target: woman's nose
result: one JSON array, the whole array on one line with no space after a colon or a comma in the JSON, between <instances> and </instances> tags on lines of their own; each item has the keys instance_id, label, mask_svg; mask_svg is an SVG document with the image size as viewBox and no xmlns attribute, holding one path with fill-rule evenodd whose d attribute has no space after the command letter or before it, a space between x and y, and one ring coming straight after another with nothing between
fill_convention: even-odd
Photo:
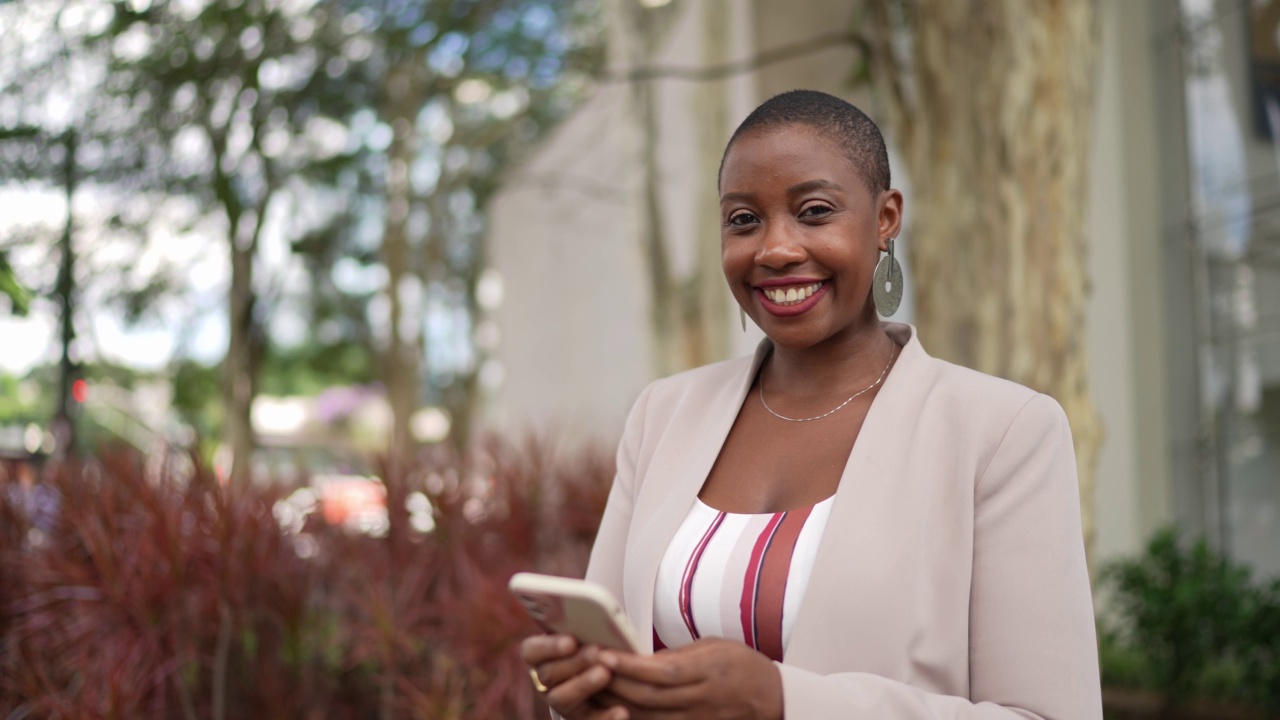
<instances>
[{"instance_id":1,"label":"woman's nose","mask_svg":"<svg viewBox=\"0 0 1280 720\"><path fill-rule=\"evenodd\" d=\"M807 254L799 236L789 227L785 224L770 224L761 237L761 244L756 253L755 260L758 265L773 268L779 268L802 262L807 258Z\"/></svg>"}]
</instances>

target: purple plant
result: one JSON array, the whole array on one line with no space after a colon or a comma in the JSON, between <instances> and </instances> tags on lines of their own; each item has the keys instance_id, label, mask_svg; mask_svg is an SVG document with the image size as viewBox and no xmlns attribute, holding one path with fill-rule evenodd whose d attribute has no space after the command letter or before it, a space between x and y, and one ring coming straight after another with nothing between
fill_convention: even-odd
<instances>
[{"instance_id":1,"label":"purple plant","mask_svg":"<svg viewBox=\"0 0 1280 720\"><path fill-rule=\"evenodd\" d=\"M313 513L297 535L281 528L273 512L284 491L259 485L234 493L197 462L194 472L146 471L146 467L174 467L120 452L48 468L41 486L60 497L58 514L45 531L34 526L19 494L0 477L0 717L81 718L178 718L190 720L237 718L543 718L515 648L535 628L505 590L510 574L526 569L581 574L613 471L608 455L593 451L557 458L546 443L511 444L493 439L463 458L432 452L413 465L381 464L389 511L386 536L373 538L328 525ZM411 528L405 500L420 492L431 500L436 528L425 534Z\"/></svg>"}]
</instances>

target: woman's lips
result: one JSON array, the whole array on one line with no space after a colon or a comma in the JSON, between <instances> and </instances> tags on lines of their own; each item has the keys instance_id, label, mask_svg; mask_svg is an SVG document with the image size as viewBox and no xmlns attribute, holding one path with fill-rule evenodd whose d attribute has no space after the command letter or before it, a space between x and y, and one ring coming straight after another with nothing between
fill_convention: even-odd
<instances>
[{"instance_id":1,"label":"woman's lips","mask_svg":"<svg viewBox=\"0 0 1280 720\"><path fill-rule=\"evenodd\" d=\"M766 291L775 292L794 288L799 295L803 290L810 288L812 284L764 287L758 286L754 290L763 308L772 315L780 317L789 317L802 314L815 306L828 289L828 282L822 280L808 297L793 304L780 304L771 299Z\"/></svg>"}]
</instances>

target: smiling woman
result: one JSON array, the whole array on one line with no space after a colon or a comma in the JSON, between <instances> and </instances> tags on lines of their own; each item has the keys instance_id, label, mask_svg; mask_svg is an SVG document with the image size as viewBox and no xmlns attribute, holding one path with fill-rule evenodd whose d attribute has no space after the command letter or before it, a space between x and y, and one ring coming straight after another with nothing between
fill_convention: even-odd
<instances>
[{"instance_id":1,"label":"smiling woman","mask_svg":"<svg viewBox=\"0 0 1280 720\"><path fill-rule=\"evenodd\" d=\"M754 356L711 365L655 382L643 392L630 416L618 455L618 470L586 576L616 594L653 655L604 651L566 636L528 637L521 647L550 706L567 718L1095 718L1102 716L1096 650L1070 430L1058 403L1029 389L930 358L911 326L882 322L876 307L891 315L902 278L892 259L892 244L903 223L903 195L891 188L885 144L873 122L850 104L820 92L793 91L771 99L746 118L727 145L719 179L723 273L737 302L767 335Z\"/></svg>"}]
</instances>

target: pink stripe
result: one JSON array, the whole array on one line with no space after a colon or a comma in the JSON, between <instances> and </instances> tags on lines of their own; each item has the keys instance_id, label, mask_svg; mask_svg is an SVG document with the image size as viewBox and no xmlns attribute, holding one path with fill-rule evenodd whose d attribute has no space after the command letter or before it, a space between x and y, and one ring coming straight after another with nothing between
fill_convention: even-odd
<instances>
[{"instance_id":1,"label":"pink stripe","mask_svg":"<svg viewBox=\"0 0 1280 720\"><path fill-rule=\"evenodd\" d=\"M776 513L771 518L754 545L743 584L743 588L739 608L745 643L754 649L758 647L755 629L755 601L763 555L785 513Z\"/></svg>"},{"instance_id":2,"label":"pink stripe","mask_svg":"<svg viewBox=\"0 0 1280 720\"><path fill-rule=\"evenodd\" d=\"M700 639L692 613L691 589L694 576L699 562L712 537L723 521L727 513L719 512L694 550L687 564L682 578L678 601L682 618L693 640Z\"/></svg>"},{"instance_id":3,"label":"pink stripe","mask_svg":"<svg viewBox=\"0 0 1280 720\"><path fill-rule=\"evenodd\" d=\"M758 592L755 605L756 613L757 649L771 659L779 662L783 661L783 621L785 593L796 543L811 511L812 507L786 512L762 558Z\"/></svg>"}]
</instances>

